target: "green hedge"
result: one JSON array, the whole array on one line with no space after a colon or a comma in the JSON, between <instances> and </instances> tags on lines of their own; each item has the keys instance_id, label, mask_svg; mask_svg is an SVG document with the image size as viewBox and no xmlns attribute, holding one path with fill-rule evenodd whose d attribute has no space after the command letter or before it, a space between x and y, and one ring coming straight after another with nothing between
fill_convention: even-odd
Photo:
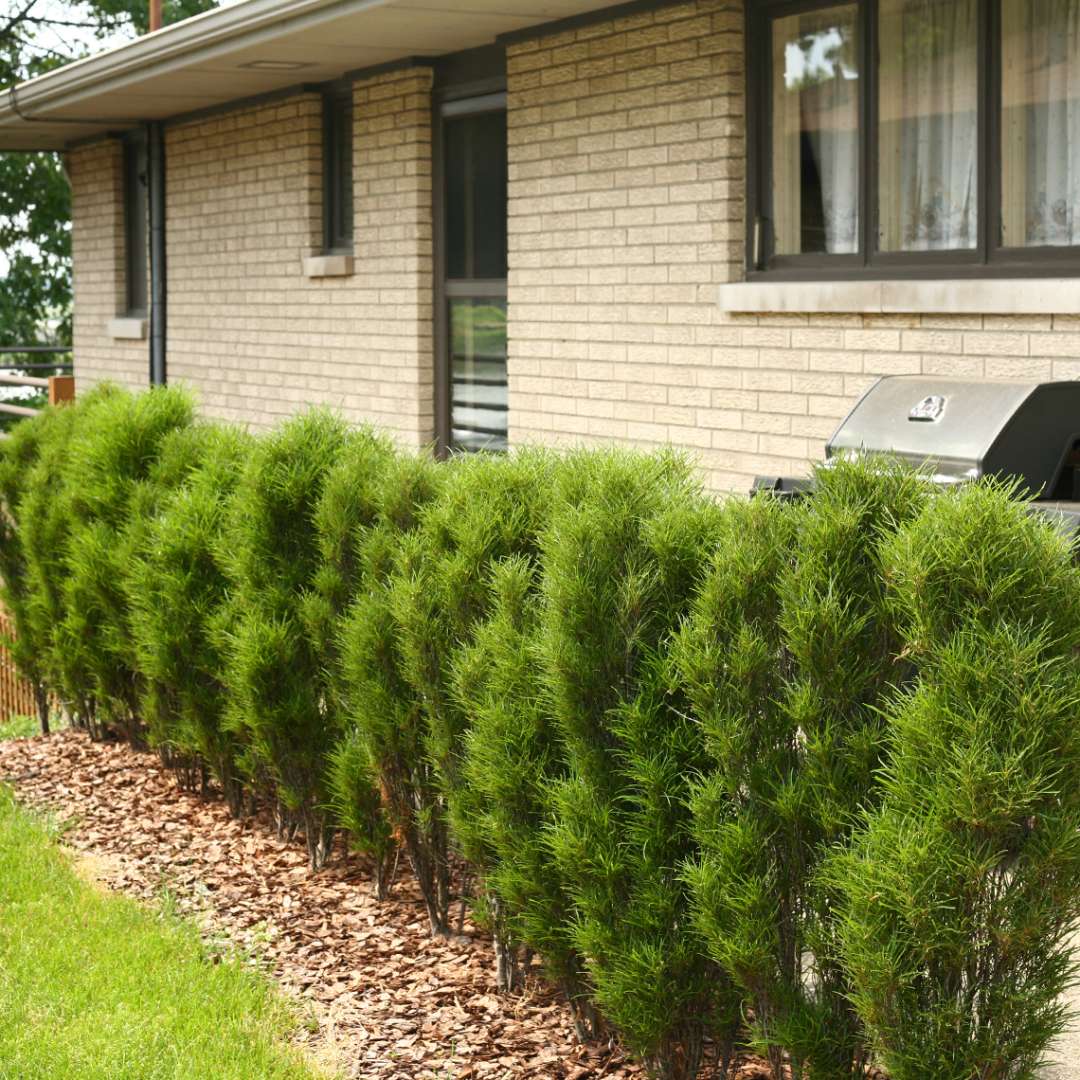
<instances>
[{"instance_id":1,"label":"green hedge","mask_svg":"<svg viewBox=\"0 0 1080 1080\"><path fill-rule=\"evenodd\" d=\"M1059 996L1073 976L1068 940L1080 922L1080 577L1070 546L1005 486L989 483L943 492L885 460L839 463L818 472L818 493L802 502L708 498L680 456L607 450L463 457L442 463L315 411L258 437L198 420L186 394L166 388L135 397L108 386L19 425L0 447L0 574L17 635L13 655L44 703L53 694L94 738L121 737L153 746L185 786L221 790L234 813L272 812L281 830L306 840L313 869L344 847L364 853L377 897L387 896L402 858L416 877L434 934L450 932L455 897L492 931L497 985L517 989L533 956L569 1000L582 1038L619 1038L655 1077L687 1080L747 1044L796 1077L854 1078L875 1064L899 1080L1007 1080L1031 1076L1065 1019Z\"/></svg>"}]
</instances>

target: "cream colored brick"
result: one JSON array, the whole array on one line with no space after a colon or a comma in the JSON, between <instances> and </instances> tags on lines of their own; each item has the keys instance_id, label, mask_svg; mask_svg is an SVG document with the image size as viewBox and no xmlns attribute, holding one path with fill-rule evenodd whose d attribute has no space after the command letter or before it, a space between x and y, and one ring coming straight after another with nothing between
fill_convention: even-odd
<instances>
[{"instance_id":1,"label":"cream colored brick","mask_svg":"<svg viewBox=\"0 0 1080 1080\"><path fill-rule=\"evenodd\" d=\"M169 381L191 384L208 414L261 427L310 404L331 404L355 420L371 420L392 431L407 445L421 445L433 436L430 71L422 67L355 84L355 272L351 277L308 280L300 274L302 256L319 251L321 228L321 103L310 94L168 129L166 149L169 258ZM145 343L135 360L113 344L94 341L93 332L106 303L102 292L123 281L119 248L106 269L107 282L92 292L77 275L76 370L82 385L107 376L145 386L147 367ZM100 179L111 143L87 148L74 156L76 244L123 243L118 186L109 198ZM91 197L102 201L93 214L82 207ZM76 256L78 276L87 262Z\"/></svg>"}]
</instances>

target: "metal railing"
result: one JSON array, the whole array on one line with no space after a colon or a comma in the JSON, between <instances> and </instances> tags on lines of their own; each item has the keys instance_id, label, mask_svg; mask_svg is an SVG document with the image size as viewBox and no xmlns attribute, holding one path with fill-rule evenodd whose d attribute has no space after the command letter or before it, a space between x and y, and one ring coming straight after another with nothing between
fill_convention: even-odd
<instances>
[{"instance_id":1,"label":"metal railing","mask_svg":"<svg viewBox=\"0 0 1080 1080\"><path fill-rule=\"evenodd\" d=\"M0 386L13 386L45 391L46 401L51 405L74 398L74 388L73 365L70 359L64 362L36 361L4 362L5 357L71 356L71 348L67 346L45 345L18 345L14 346L0 346ZM0 413L20 418L36 416L40 411L40 407L0 400ZM49 372L50 374L34 375L29 372Z\"/></svg>"}]
</instances>

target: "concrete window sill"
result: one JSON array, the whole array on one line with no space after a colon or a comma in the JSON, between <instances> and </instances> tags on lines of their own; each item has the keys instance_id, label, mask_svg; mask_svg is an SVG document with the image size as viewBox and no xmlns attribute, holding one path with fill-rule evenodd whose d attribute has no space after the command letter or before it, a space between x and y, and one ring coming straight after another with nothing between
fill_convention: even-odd
<instances>
[{"instance_id":1,"label":"concrete window sill","mask_svg":"<svg viewBox=\"0 0 1080 1080\"><path fill-rule=\"evenodd\" d=\"M1041 279L996 279L812 282L752 282L721 285L718 294L719 307L723 312L738 313L956 314L966 315L1080 314L1080 280L1045 278Z\"/></svg>"},{"instance_id":2,"label":"concrete window sill","mask_svg":"<svg viewBox=\"0 0 1080 1080\"><path fill-rule=\"evenodd\" d=\"M123 316L108 320L106 324L106 335L115 340L145 340L147 329L147 320L142 317L133 317Z\"/></svg>"},{"instance_id":3,"label":"concrete window sill","mask_svg":"<svg viewBox=\"0 0 1080 1080\"><path fill-rule=\"evenodd\" d=\"M308 278L345 277L350 276L354 273L354 256L345 254L323 255L304 258L303 263L303 273Z\"/></svg>"}]
</instances>

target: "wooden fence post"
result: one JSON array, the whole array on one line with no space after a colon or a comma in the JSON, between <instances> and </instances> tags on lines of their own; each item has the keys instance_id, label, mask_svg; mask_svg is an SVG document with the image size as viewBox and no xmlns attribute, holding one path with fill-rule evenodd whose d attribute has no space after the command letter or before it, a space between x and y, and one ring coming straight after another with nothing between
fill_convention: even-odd
<instances>
[{"instance_id":1,"label":"wooden fence post","mask_svg":"<svg viewBox=\"0 0 1080 1080\"><path fill-rule=\"evenodd\" d=\"M48 405L56 405L63 402L75 400L75 380L73 375L55 375L48 378Z\"/></svg>"}]
</instances>

